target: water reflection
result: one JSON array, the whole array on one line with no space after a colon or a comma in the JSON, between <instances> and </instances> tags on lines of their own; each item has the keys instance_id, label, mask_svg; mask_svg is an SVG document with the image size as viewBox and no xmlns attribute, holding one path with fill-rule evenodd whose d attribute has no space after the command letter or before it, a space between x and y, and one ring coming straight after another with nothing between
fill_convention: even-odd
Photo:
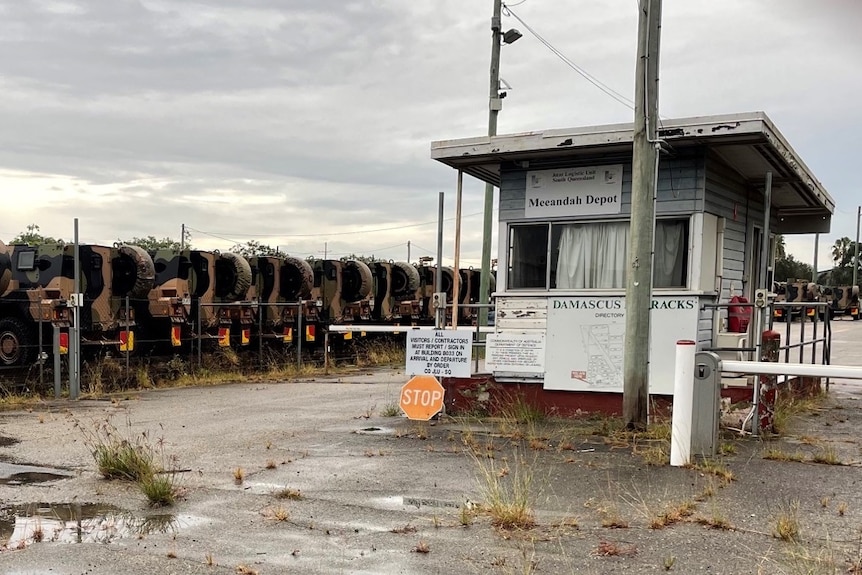
<instances>
[{"instance_id":1,"label":"water reflection","mask_svg":"<svg viewBox=\"0 0 862 575\"><path fill-rule=\"evenodd\" d=\"M69 543L110 543L118 539L157 533L175 532L179 524L176 516L168 514L138 516L110 505L98 504L58 504L33 503L24 505L11 506L0 509L0 540L6 540L5 547L12 549L25 547L33 543L44 542Z\"/></svg>"}]
</instances>

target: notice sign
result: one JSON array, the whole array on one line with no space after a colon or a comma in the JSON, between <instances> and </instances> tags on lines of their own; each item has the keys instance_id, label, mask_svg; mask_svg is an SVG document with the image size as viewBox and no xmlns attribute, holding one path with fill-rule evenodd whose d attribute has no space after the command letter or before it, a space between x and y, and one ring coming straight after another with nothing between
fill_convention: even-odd
<instances>
[{"instance_id":1,"label":"notice sign","mask_svg":"<svg viewBox=\"0 0 862 575\"><path fill-rule=\"evenodd\" d=\"M606 214L616 214L621 213L623 168L621 164L613 165L534 171L527 171L525 209L525 218L537 218Z\"/></svg>"},{"instance_id":2,"label":"notice sign","mask_svg":"<svg viewBox=\"0 0 862 575\"><path fill-rule=\"evenodd\" d=\"M588 391L621 392L623 388L623 370L625 347L625 297L607 296L584 297L551 297L548 302L546 372L544 389ZM650 315L650 340L649 393L673 395L676 342L680 340L697 340L699 301L698 296L665 296L653 295Z\"/></svg>"},{"instance_id":3,"label":"notice sign","mask_svg":"<svg viewBox=\"0 0 862 575\"><path fill-rule=\"evenodd\" d=\"M545 370L545 334L540 332L535 334L500 333L488 334L486 340L486 355L485 366L487 370L493 373L499 372L533 374L543 374Z\"/></svg>"},{"instance_id":4,"label":"notice sign","mask_svg":"<svg viewBox=\"0 0 862 575\"><path fill-rule=\"evenodd\" d=\"M470 377L471 373L470 361L472 340L471 334L452 330L408 330L407 335L406 358L406 373L410 375L430 375L446 377Z\"/></svg>"}]
</instances>

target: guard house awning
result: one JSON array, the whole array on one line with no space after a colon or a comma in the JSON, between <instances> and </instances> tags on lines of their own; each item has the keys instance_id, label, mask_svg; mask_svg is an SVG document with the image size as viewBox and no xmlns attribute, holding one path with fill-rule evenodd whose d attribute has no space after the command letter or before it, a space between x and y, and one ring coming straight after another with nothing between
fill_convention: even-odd
<instances>
[{"instance_id":1,"label":"guard house awning","mask_svg":"<svg viewBox=\"0 0 862 575\"><path fill-rule=\"evenodd\" d=\"M772 204L778 219L777 233L803 233L828 232L835 202L764 112L748 113L663 120L657 135L667 143L671 152L694 147L706 147L719 157L753 187L762 187L768 170L773 173ZM632 154L633 123L600 126L550 130L495 136L436 141L431 143L431 158L499 187L501 162L514 162L528 167L530 161L551 158L565 160L588 156Z\"/></svg>"}]
</instances>

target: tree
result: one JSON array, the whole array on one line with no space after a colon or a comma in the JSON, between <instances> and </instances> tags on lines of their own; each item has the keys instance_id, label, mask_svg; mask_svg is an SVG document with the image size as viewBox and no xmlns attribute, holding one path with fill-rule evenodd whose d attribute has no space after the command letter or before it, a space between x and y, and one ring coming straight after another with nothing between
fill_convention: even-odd
<instances>
[{"instance_id":1,"label":"tree","mask_svg":"<svg viewBox=\"0 0 862 575\"><path fill-rule=\"evenodd\" d=\"M181 242L174 240L169 237L159 239L151 235L146 237L134 237L128 240L118 240L119 243L138 246L147 251L154 251L164 249L181 250ZM188 250L191 246L187 240L185 247Z\"/></svg>"},{"instance_id":2,"label":"tree","mask_svg":"<svg viewBox=\"0 0 862 575\"><path fill-rule=\"evenodd\" d=\"M856 243L847 237L842 237L835 241L832 248L832 254L834 265L830 275L830 283L833 285L849 285L852 281L853 269L854 263L858 266L860 262L854 262L856 253ZM862 270L862 267L858 267L857 270Z\"/></svg>"},{"instance_id":3,"label":"tree","mask_svg":"<svg viewBox=\"0 0 862 575\"><path fill-rule=\"evenodd\" d=\"M35 245L42 244L63 243L63 241L49 236L45 236L40 233L40 228L37 224L33 223L26 226L26 231L20 233L11 240L11 244L20 244Z\"/></svg>"},{"instance_id":4,"label":"tree","mask_svg":"<svg viewBox=\"0 0 862 575\"><path fill-rule=\"evenodd\" d=\"M277 247L274 248L266 244L263 244L254 240L250 240L244 243L236 244L229 250L232 252L247 258L286 255L279 252Z\"/></svg>"},{"instance_id":5,"label":"tree","mask_svg":"<svg viewBox=\"0 0 862 575\"><path fill-rule=\"evenodd\" d=\"M784 281L794 281L797 279L807 279L811 278L813 273L812 266L806 263L796 260L793 255L787 254L782 259L776 259L773 276L775 281L783 282Z\"/></svg>"},{"instance_id":6,"label":"tree","mask_svg":"<svg viewBox=\"0 0 862 575\"><path fill-rule=\"evenodd\" d=\"M785 259L787 256L785 239L783 235L780 234L775 236L775 252L776 261Z\"/></svg>"}]
</instances>

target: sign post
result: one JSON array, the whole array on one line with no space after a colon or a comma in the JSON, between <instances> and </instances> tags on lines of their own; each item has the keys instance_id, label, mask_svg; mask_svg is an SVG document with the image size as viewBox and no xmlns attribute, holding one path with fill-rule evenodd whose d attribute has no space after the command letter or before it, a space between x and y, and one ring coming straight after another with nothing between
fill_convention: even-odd
<instances>
[{"instance_id":1,"label":"sign post","mask_svg":"<svg viewBox=\"0 0 862 575\"><path fill-rule=\"evenodd\" d=\"M436 377L428 375L415 375L401 389L399 405L410 420L429 420L435 415L442 410L444 399L444 389Z\"/></svg>"}]
</instances>

